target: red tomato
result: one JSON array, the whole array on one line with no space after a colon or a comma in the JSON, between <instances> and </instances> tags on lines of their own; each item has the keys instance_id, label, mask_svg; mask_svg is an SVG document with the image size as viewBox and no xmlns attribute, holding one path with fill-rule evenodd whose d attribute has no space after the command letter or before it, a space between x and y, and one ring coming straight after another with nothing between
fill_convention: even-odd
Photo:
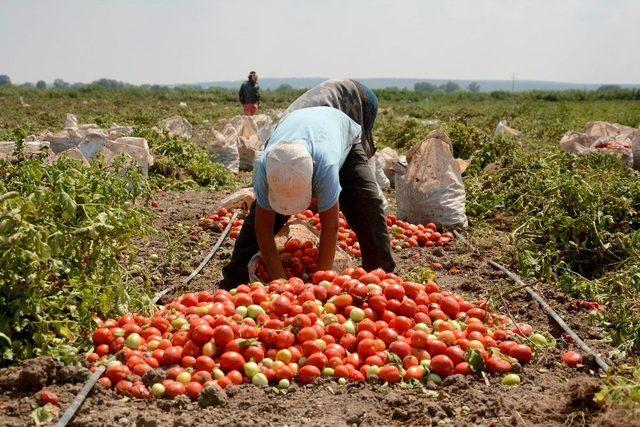
<instances>
[{"instance_id":1,"label":"red tomato","mask_svg":"<svg viewBox=\"0 0 640 427\"><path fill-rule=\"evenodd\" d=\"M424 369L423 367L419 365L409 367L406 371L404 379L409 380L416 380L420 381L422 378L424 374Z\"/></svg>"},{"instance_id":2,"label":"red tomato","mask_svg":"<svg viewBox=\"0 0 640 427\"><path fill-rule=\"evenodd\" d=\"M448 296L440 300L440 306L442 311L446 314L452 319L456 317L460 310L459 304L455 298Z\"/></svg>"},{"instance_id":3,"label":"red tomato","mask_svg":"<svg viewBox=\"0 0 640 427\"><path fill-rule=\"evenodd\" d=\"M112 332L107 328L99 328L94 332L92 337L94 344L99 345L104 344L108 344L113 340L114 336Z\"/></svg>"},{"instance_id":4,"label":"red tomato","mask_svg":"<svg viewBox=\"0 0 640 427\"><path fill-rule=\"evenodd\" d=\"M183 348L180 346L172 346L165 349L161 360L162 364L166 366L180 363L182 356L182 352Z\"/></svg>"},{"instance_id":5,"label":"red tomato","mask_svg":"<svg viewBox=\"0 0 640 427\"><path fill-rule=\"evenodd\" d=\"M244 368L245 361L242 355L236 352L230 351L226 351L220 358L220 369L225 372L228 372L234 370L240 371Z\"/></svg>"},{"instance_id":6,"label":"red tomato","mask_svg":"<svg viewBox=\"0 0 640 427\"><path fill-rule=\"evenodd\" d=\"M583 360L581 355L578 353L574 351L571 350L566 352L562 355L562 359L565 364L570 367L574 368L580 365L581 365Z\"/></svg>"},{"instance_id":7,"label":"red tomato","mask_svg":"<svg viewBox=\"0 0 640 427\"><path fill-rule=\"evenodd\" d=\"M390 383L396 383L400 381L400 373L397 367L392 365L386 365L379 369L378 376L384 381Z\"/></svg>"},{"instance_id":8,"label":"red tomato","mask_svg":"<svg viewBox=\"0 0 640 427\"><path fill-rule=\"evenodd\" d=\"M486 361L486 365L487 369L490 373L508 373L511 369L511 365L505 360L493 357L489 357Z\"/></svg>"},{"instance_id":9,"label":"red tomato","mask_svg":"<svg viewBox=\"0 0 640 427\"><path fill-rule=\"evenodd\" d=\"M398 340L391 343L388 348L390 352L394 353L400 357L401 358L403 358L411 354L411 347L407 342Z\"/></svg>"},{"instance_id":10,"label":"red tomato","mask_svg":"<svg viewBox=\"0 0 640 427\"><path fill-rule=\"evenodd\" d=\"M431 371L435 373L443 378L446 377L452 373L454 368L454 365L452 361L448 356L442 354L438 354L432 358L430 363Z\"/></svg>"},{"instance_id":11,"label":"red tomato","mask_svg":"<svg viewBox=\"0 0 640 427\"><path fill-rule=\"evenodd\" d=\"M59 397L53 392L47 389L43 389L42 391L38 393L37 400L39 405L43 406L49 403L57 406L59 402Z\"/></svg>"},{"instance_id":12,"label":"red tomato","mask_svg":"<svg viewBox=\"0 0 640 427\"><path fill-rule=\"evenodd\" d=\"M185 394L186 390L185 386L181 383L176 381L172 381L166 384L165 385L165 396L169 398L170 399L172 399L180 395L181 395Z\"/></svg>"},{"instance_id":13,"label":"red tomato","mask_svg":"<svg viewBox=\"0 0 640 427\"><path fill-rule=\"evenodd\" d=\"M203 371L210 372L214 369L216 365L214 360L211 357L207 356L199 356L195 361L194 367L195 366L196 371Z\"/></svg>"},{"instance_id":14,"label":"red tomato","mask_svg":"<svg viewBox=\"0 0 640 427\"><path fill-rule=\"evenodd\" d=\"M532 351L530 347L526 345L522 344L514 344L509 350L509 355L517 359L521 363L527 363L531 360L532 356Z\"/></svg>"},{"instance_id":15,"label":"red tomato","mask_svg":"<svg viewBox=\"0 0 640 427\"><path fill-rule=\"evenodd\" d=\"M306 365L299 369L298 377L302 383L307 384L313 383L321 374L320 369L313 365Z\"/></svg>"},{"instance_id":16,"label":"red tomato","mask_svg":"<svg viewBox=\"0 0 640 427\"><path fill-rule=\"evenodd\" d=\"M470 364L467 362L460 362L455 366L454 370L454 374L469 375L473 373L471 369Z\"/></svg>"},{"instance_id":17,"label":"red tomato","mask_svg":"<svg viewBox=\"0 0 640 427\"><path fill-rule=\"evenodd\" d=\"M404 288L400 285L396 284L391 284L384 289L384 296L388 299L394 299L400 301L402 300L405 295L405 292Z\"/></svg>"},{"instance_id":18,"label":"red tomato","mask_svg":"<svg viewBox=\"0 0 640 427\"><path fill-rule=\"evenodd\" d=\"M226 325L220 325L215 327L213 331L213 338L216 344L220 348L224 348L229 342L233 340L235 335L233 330L230 326Z\"/></svg>"},{"instance_id":19,"label":"red tomato","mask_svg":"<svg viewBox=\"0 0 640 427\"><path fill-rule=\"evenodd\" d=\"M192 381L186 385L185 390L185 394L192 400L196 400L204 388L203 385L198 382Z\"/></svg>"}]
</instances>

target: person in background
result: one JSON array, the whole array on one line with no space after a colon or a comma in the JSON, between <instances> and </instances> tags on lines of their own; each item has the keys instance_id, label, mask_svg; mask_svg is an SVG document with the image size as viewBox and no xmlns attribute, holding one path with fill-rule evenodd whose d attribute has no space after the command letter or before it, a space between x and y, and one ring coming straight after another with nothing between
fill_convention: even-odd
<instances>
[{"instance_id":1,"label":"person in background","mask_svg":"<svg viewBox=\"0 0 640 427\"><path fill-rule=\"evenodd\" d=\"M308 207L312 197L316 199L322 227L318 265L319 269L331 269L335 254L338 213L341 209L360 242L363 268L369 271L379 267L390 273L396 268L392 257L382 200L367 160L376 152L371 132L377 114L377 99L371 90L352 80L329 80L305 93L292 104L274 130L256 170L254 186L257 202L253 203L236 242L231 259L223 269L223 288L230 289L249 280L247 263L260 249L271 277L283 277L282 265L275 249L274 235L284 226L290 215L300 212Z\"/></svg>"},{"instance_id":2,"label":"person in background","mask_svg":"<svg viewBox=\"0 0 640 427\"><path fill-rule=\"evenodd\" d=\"M255 71L251 71L248 77L248 80L241 85L239 92L239 100L243 107L244 115L252 116L255 115L260 105L260 97L258 81L258 76Z\"/></svg>"}]
</instances>

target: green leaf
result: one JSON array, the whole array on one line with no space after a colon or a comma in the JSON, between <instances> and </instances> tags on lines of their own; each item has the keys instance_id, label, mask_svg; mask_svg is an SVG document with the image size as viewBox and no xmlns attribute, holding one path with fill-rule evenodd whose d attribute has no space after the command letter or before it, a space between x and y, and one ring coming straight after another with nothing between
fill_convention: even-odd
<instances>
[{"instance_id":1,"label":"green leaf","mask_svg":"<svg viewBox=\"0 0 640 427\"><path fill-rule=\"evenodd\" d=\"M41 425L50 423L58 416L60 408L49 403L41 407L36 408L31 415L36 425Z\"/></svg>"},{"instance_id":2,"label":"green leaf","mask_svg":"<svg viewBox=\"0 0 640 427\"><path fill-rule=\"evenodd\" d=\"M471 369L474 373L479 374L485 370L485 364L484 360L480 351L472 349L467 351L465 355L465 359L470 365Z\"/></svg>"}]
</instances>

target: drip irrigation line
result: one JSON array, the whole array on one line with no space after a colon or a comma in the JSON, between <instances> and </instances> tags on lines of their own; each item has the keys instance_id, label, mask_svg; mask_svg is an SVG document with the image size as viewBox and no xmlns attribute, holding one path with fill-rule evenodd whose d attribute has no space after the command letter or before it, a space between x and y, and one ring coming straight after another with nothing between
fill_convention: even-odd
<instances>
[{"instance_id":1,"label":"drip irrigation line","mask_svg":"<svg viewBox=\"0 0 640 427\"><path fill-rule=\"evenodd\" d=\"M536 292L527 285L519 276L512 272L502 265L490 259L489 264L493 267L503 272L518 285L522 287L542 308L573 340L584 352L594 357L595 361L600 368L605 372L609 371L609 366L600 355L593 351L590 346L579 337L556 311ZM454 233L456 237L465 241L477 253L477 249L460 233L456 230Z\"/></svg>"},{"instance_id":2,"label":"drip irrigation line","mask_svg":"<svg viewBox=\"0 0 640 427\"><path fill-rule=\"evenodd\" d=\"M541 306L574 341L581 349L595 358L595 361L601 369L605 372L609 371L609 366L600 355L594 352L571 328L563 319L540 295L525 284L520 277L510 271L505 267L500 264L490 260L489 264L505 273L505 274L519 285L526 286L524 289L532 298L538 302Z\"/></svg>"},{"instance_id":3,"label":"drip irrigation line","mask_svg":"<svg viewBox=\"0 0 640 427\"><path fill-rule=\"evenodd\" d=\"M152 301L156 303L165 295L179 287L188 284L207 264L215 253L219 248L227 236L232 226L232 224L236 219L239 213L236 211L231 218L228 224L224 230L216 243L195 270L186 278L181 282L171 286L161 291L155 295Z\"/></svg>"},{"instance_id":4,"label":"drip irrigation line","mask_svg":"<svg viewBox=\"0 0 640 427\"><path fill-rule=\"evenodd\" d=\"M56 427L66 427L75 415L78 410L82 405L95 384L107 368L108 363L115 359L113 355L105 364L97 368L87 380L80 391L76 396L63 415L56 424ZM233 221L237 218L238 212L235 212L216 243L195 270L189 276L179 283L171 286L156 294L152 300L155 305L163 296L179 287L188 283L204 268L222 244L227 236L232 226Z\"/></svg>"}]
</instances>

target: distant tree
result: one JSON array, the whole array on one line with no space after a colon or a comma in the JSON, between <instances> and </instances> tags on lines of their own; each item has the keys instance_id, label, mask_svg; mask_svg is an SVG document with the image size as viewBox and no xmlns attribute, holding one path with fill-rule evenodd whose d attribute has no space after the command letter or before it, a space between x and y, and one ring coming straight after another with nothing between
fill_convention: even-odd
<instances>
[{"instance_id":1,"label":"distant tree","mask_svg":"<svg viewBox=\"0 0 640 427\"><path fill-rule=\"evenodd\" d=\"M277 87L276 91L286 91L291 90L294 88L289 84L281 84Z\"/></svg>"},{"instance_id":2,"label":"distant tree","mask_svg":"<svg viewBox=\"0 0 640 427\"><path fill-rule=\"evenodd\" d=\"M60 78L58 78L54 80L53 85L56 88L65 88L69 86L69 84L62 79Z\"/></svg>"},{"instance_id":3,"label":"distant tree","mask_svg":"<svg viewBox=\"0 0 640 427\"><path fill-rule=\"evenodd\" d=\"M602 85L596 90L601 91L607 91L620 90L621 88L621 86L616 84L604 84L606 85Z\"/></svg>"},{"instance_id":4,"label":"distant tree","mask_svg":"<svg viewBox=\"0 0 640 427\"><path fill-rule=\"evenodd\" d=\"M31 82L26 82L22 84L18 87L25 88L33 88L36 86Z\"/></svg>"},{"instance_id":5,"label":"distant tree","mask_svg":"<svg viewBox=\"0 0 640 427\"><path fill-rule=\"evenodd\" d=\"M480 85L476 82L472 82L468 84L467 89L469 91L475 93L480 92Z\"/></svg>"},{"instance_id":6,"label":"distant tree","mask_svg":"<svg viewBox=\"0 0 640 427\"><path fill-rule=\"evenodd\" d=\"M0 86L9 85L11 85L11 80L9 76L7 75L0 75Z\"/></svg>"},{"instance_id":7,"label":"distant tree","mask_svg":"<svg viewBox=\"0 0 640 427\"><path fill-rule=\"evenodd\" d=\"M92 81L92 85L100 87L112 89L117 89L122 88L126 85L122 82L111 79L102 78L93 82Z\"/></svg>"},{"instance_id":8,"label":"distant tree","mask_svg":"<svg viewBox=\"0 0 640 427\"><path fill-rule=\"evenodd\" d=\"M47 86L46 82L43 80L39 80L36 84L36 88L39 89L45 89Z\"/></svg>"},{"instance_id":9,"label":"distant tree","mask_svg":"<svg viewBox=\"0 0 640 427\"><path fill-rule=\"evenodd\" d=\"M414 91L419 92L429 93L433 93L437 91L437 86L432 83L428 82L416 82L414 85Z\"/></svg>"},{"instance_id":10,"label":"distant tree","mask_svg":"<svg viewBox=\"0 0 640 427\"><path fill-rule=\"evenodd\" d=\"M446 93L451 93L460 91L461 89L460 85L457 83L449 81L439 87L440 90Z\"/></svg>"}]
</instances>

